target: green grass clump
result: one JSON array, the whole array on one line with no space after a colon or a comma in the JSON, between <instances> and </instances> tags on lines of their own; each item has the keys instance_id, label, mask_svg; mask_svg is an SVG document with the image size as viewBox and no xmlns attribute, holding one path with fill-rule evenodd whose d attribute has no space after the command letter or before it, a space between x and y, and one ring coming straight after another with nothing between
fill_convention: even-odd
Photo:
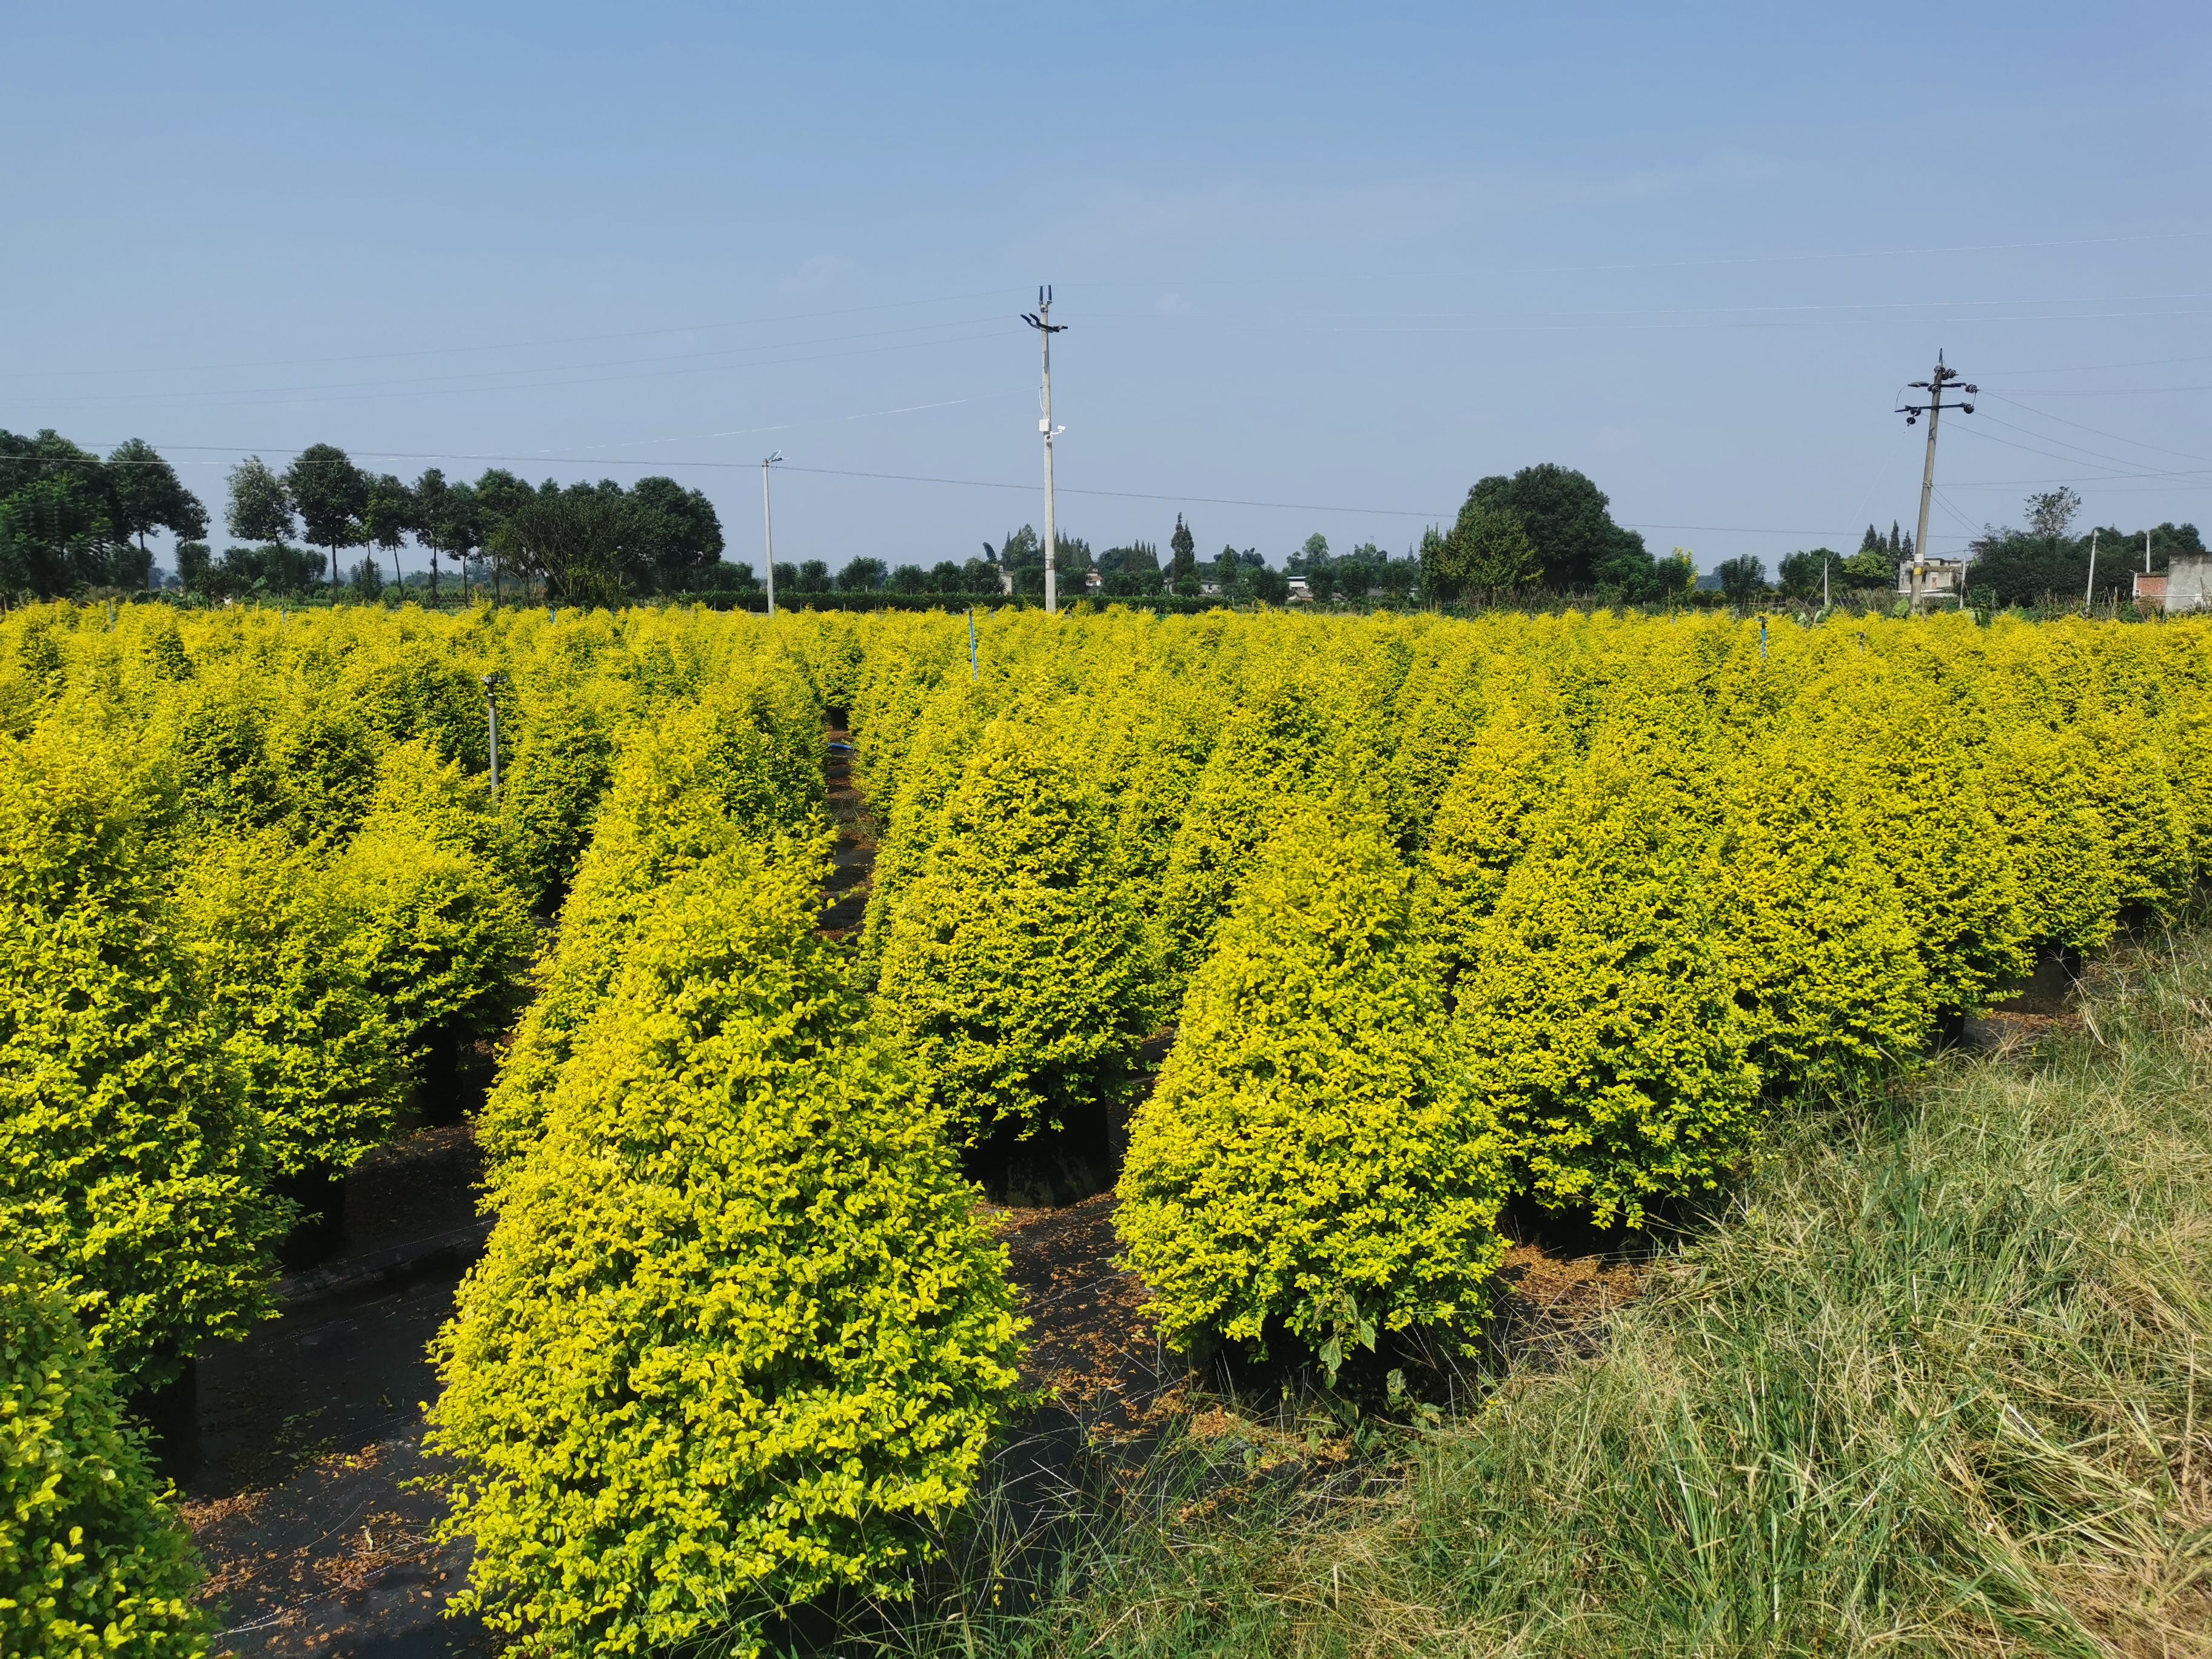
<instances>
[{"instance_id":1,"label":"green grass clump","mask_svg":"<svg viewBox=\"0 0 2212 1659\"><path fill-rule=\"evenodd\" d=\"M1594 1351L1521 1362L1477 1411L1405 1443L1403 1458L1362 1497L1193 1506L1171 1494L1099 1514L1090 1548L1029 1611L952 1628L950 1650L1000 1654L1269 1655L2205 1654L2212 1643L2212 945L2202 929L2100 969L2077 1032L2049 1036L2038 1055L1943 1060L1895 1096L1780 1132L1724 1217L1656 1261L1640 1299L1613 1317Z\"/></svg>"}]
</instances>

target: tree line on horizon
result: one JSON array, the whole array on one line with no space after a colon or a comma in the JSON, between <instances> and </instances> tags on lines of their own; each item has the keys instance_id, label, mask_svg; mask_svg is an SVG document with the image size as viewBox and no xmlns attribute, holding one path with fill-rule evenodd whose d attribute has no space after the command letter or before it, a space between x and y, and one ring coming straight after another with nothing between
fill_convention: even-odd
<instances>
[{"instance_id":1,"label":"tree line on horizon","mask_svg":"<svg viewBox=\"0 0 2212 1659\"><path fill-rule=\"evenodd\" d=\"M387 559L392 584L442 593L444 574L498 588L506 579L569 603L599 605L660 594L744 599L764 586L750 562L728 561L717 511L703 493L666 477L535 485L498 466L470 482L428 467L411 482L359 466L337 445L312 444L280 471L255 455L229 469L223 519L233 544L212 550L208 508L150 444L133 438L103 457L46 429L27 438L0 429L0 592L46 597L158 585L149 533L175 538L178 585L202 596L292 595L347 588L367 600L382 597ZM1094 552L1080 536L1054 538L1060 593L1119 599L1215 597L1225 604L1285 604L1297 580L1313 601L1459 602L1587 595L1608 605L1757 604L1892 592L1914 545L1894 521L1886 538L1872 523L1851 555L1820 546L1783 556L1772 577L1755 554L1723 560L1702 579L1687 550L1655 556L1639 532L1614 520L1607 495L1585 473L1548 462L1480 479L1449 527L1432 524L1402 556L1367 541L1340 555L1316 532L1276 569L1257 549L1225 545L1213 559L1200 559L1192 526L1178 514L1166 550L1142 539ZM2169 523L2129 533L2109 526L2075 536L2080 495L2065 488L2027 498L2025 528L1988 526L1968 547L1967 599L1978 606L2034 605L2089 597L2092 550L2100 550L2095 600L2127 598L2136 557L2204 551L2197 526ZM775 586L797 599L821 595L1042 599L1045 582L1042 538L1026 523L974 556L924 566L862 556L832 574L824 560L777 562ZM428 570L403 574L398 554L409 542L428 555Z\"/></svg>"}]
</instances>

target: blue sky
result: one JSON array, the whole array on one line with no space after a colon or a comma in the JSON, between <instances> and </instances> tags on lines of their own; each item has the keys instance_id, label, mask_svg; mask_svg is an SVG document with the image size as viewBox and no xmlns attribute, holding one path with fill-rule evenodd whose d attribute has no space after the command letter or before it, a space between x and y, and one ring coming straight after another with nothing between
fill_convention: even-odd
<instances>
[{"instance_id":1,"label":"blue sky","mask_svg":"<svg viewBox=\"0 0 2212 1659\"><path fill-rule=\"evenodd\" d=\"M10 8L0 133L0 426L161 446L213 506L238 456L334 441L382 471L506 465L534 477L678 476L717 500L734 558L758 560L758 459L779 447L778 555L934 562L1039 519L1036 340L1016 314L1054 284L1060 525L1097 546L1166 534L1184 510L1204 551L1255 545L1277 563L1311 532L1404 550L1480 476L1547 459L1585 469L1656 550L1778 556L1915 514L1921 438L1890 410L1940 347L1987 395L1946 432L1932 540L1940 552L2058 480L2076 485L2094 522L2212 521L2212 14L2202 5L1109 7L182 7Z\"/></svg>"}]
</instances>

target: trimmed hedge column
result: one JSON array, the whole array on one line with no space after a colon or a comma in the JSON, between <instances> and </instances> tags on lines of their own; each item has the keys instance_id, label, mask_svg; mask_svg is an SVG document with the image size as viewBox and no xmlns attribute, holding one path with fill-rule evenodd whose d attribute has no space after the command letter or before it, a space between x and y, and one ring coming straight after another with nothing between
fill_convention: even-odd
<instances>
[{"instance_id":1,"label":"trimmed hedge column","mask_svg":"<svg viewBox=\"0 0 2212 1659\"><path fill-rule=\"evenodd\" d=\"M141 1443L124 1427L112 1373L85 1338L66 1297L21 1255L0 1251L0 1654L40 1659L187 1659L205 1651L209 1620L190 1603L201 1577L186 1532L149 1468Z\"/></svg>"},{"instance_id":2,"label":"trimmed hedge column","mask_svg":"<svg viewBox=\"0 0 2212 1659\"><path fill-rule=\"evenodd\" d=\"M1434 968L1414 939L1407 878L1382 813L1316 805L1297 810L1279 830L1183 1004L1178 1042L1133 1125L1117 1222L1131 1266L1153 1290L1150 1310L1169 1344L1182 1349L1211 1334L1261 1351L1278 1329L1313 1346L1332 1375L1351 1348L1414 1325L1468 1327L1481 1313L1504 1247L1492 1228L1510 1182L1493 1127L1455 1069Z\"/></svg>"},{"instance_id":3,"label":"trimmed hedge column","mask_svg":"<svg viewBox=\"0 0 2212 1659\"><path fill-rule=\"evenodd\" d=\"M432 1411L431 1447L459 1462L447 1534L474 1537L471 1582L458 1604L557 1655L611 1655L710 1643L716 1652L755 1655L774 1613L842 1586L895 1595L927 1549L930 1528L966 1501L1014 1380L1017 1328L1002 1249L979 1225L937 1115L891 1054L866 1041L846 990L841 955L815 934L820 866L738 849L675 878L644 916L614 994L588 1022L553 1094L542 1139L502 1180L499 1224L440 1344L446 1392Z\"/></svg>"}]
</instances>

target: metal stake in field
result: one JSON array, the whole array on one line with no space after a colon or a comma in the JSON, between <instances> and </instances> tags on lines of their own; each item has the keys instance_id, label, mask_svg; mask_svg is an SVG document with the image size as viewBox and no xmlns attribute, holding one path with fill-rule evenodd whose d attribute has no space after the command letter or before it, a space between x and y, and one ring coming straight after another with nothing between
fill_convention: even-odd
<instances>
[{"instance_id":1,"label":"metal stake in field","mask_svg":"<svg viewBox=\"0 0 2212 1659\"><path fill-rule=\"evenodd\" d=\"M489 747L489 774L491 801L495 809L498 802L500 781L499 730L495 695L496 672L480 677L486 691Z\"/></svg>"},{"instance_id":2,"label":"metal stake in field","mask_svg":"<svg viewBox=\"0 0 2212 1659\"><path fill-rule=\"evenodd\" d=\"M1921 612L1924 602L1928 531L1935 471L1937 428L1941 411L1947 407L1958 408L1963 414L1974 412L1971 401L1946 405L1942 399L1944 386L1959 379L1959 374L1946 368L1941 351L1930 381L1910 383L1913 388L1929 391L1929 403L1901 406L1895 411L1907 415L1908 427L1923 412L1929 417L1918 520L1911 580L1911 610L1915 616ZM1978 386L1967 384L1960 388L1966 394L1978 393Z\"/></svg>"},{"instance_id":3,"label":"metal stake in field","mask_svg":"<svg viewBox=\"0 0 2212 1659\"><path fill-rule=\"evenodd\" d=\"M1042 352L1042 416L1039 427L1043 441L1044 505L1043 556L1046 609L1048 614L1057 614L1056 551L1054 484L1054 440L1066 428L1054 427L1052 421L1049 346L1051 334L1066 331L1066 325L1052 325L1049 321L1051 287L1041 286L1037 313L1024 314L1024 320L1039 332Z\"/></svg>"},{"instance_id":4,"label":"metal stake in field","mask_svg":"<svg viewBox=\"0 0 2212 1659\"><path fill-rule=\"evenodd\" d=\"M769 468L784 459L779 449L762 462L763 471L764 538L766 558L767 614L771 617L775 614L775 566L769 487Z\"/></svg>"}]
</instances>

